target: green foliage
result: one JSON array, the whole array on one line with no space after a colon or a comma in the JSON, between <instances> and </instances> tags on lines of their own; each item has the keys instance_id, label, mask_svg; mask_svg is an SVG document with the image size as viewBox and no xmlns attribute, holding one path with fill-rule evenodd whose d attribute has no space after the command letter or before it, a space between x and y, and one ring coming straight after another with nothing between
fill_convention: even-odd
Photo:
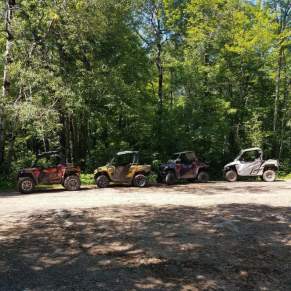
<instances>
[{"instance_id":1,"label":"green foliage","mask_svg":"<svg viewBox=\"0 0 291 291\"><path fill-rule=\"evenodd\" d=\"M185 149L194 150L215 169L220 170L224 162L236 155L240 148L251 146L262 146L268 156L281 159L284 169L290 168L291 143L290 50L290 13L286 15L289 9L285 1L268 1L255 4L249 1L227 0L181 0L177 1L159 0L91 0L54 1L20 0L13 18L14 44L12 50L13 59L9 65L11 84L8 97L0 100L5 110L6 126L5 160L0 169L11 177L32 159L34 154L42 151L60 149L69 161L80 163L86 172L92 171L97 165L106 163L116 151L130 149L142 150L149 158L153 152L160 152L160 160L165 160L170 153ZM161 106L158 93L160 78L156 63L158 44L160 44L163 82L162 90L163 98ZM4 52L7 36L4 31L0 36L0 47ZM4 68L3 54L0 59L0 70ZM84 183L91 183L89 177L83 176ZM4 29L4 18L1 24ZM0 7L4 11L3 2Z\"/></svg>"},{"instance_id":2,"label":"green foliage","mask_svg":"<svg viewBox=\"0 0 291 291\"><path fill-rule=\"evenodd\" d=\"M15 182L10 180L7 180L6 178L4 179L0 179L0 191L7 191L12 189L15 188Z\"/></svg>"},{"instance_id":3,"label":"green foliage","mask_svg":"<svg viewBox=\"0 0 291 291\"><path fill-rule=\"evenodd\" d=\"M85 173L81 174L81 184L84 185L91 185L95 184L94 177L94 175L92 174L83 174Z\"/></svg>"},{"instance_id":4,"label":"green foliage","mask_svg":"<svg viewBox=\"0 0 291 291\"><path fill-rule=\"evenodd\" d=\"M279 178L281 178L285 180L291 180L291 174L286 174L288 175L283 175Z\"/></svg>"}]
</instances>

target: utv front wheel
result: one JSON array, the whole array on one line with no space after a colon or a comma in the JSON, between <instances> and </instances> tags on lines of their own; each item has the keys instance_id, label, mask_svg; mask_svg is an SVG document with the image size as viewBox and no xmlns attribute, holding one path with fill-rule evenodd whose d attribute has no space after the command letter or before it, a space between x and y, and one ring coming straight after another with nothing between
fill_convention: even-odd
<instances>
[{"instance_id":1,"label":"utv front wheel","mask_svg":"<svg viewBox=\"0 0 291 291\"><path fill-rule=\"evenodd\" d=\"M29 177L22 177L24 178L19 178L18 183L18 188L19 192L23 193L24 194L28 194L33 192L35 184L33 179Z\"/></svg>"},{"instance_id":2,"label":"utv front wheel","mask_svg":"<svg viewBox=\"0 0 291 291\"><path fill-rule=\"evenodd\" d=\"M110 182L107 176L105 175L101 175L97 177L96 182L97 186L100 188L105 188L109 186L109 182Z\"/></svg>"},{"instance_id":3,"label":"utv front wheel","mask_svg":"<svg viewBox=\"0 0 291 291\"><path fill-rule=\"evenodd\" d=\"M267 170L264 172L262 177L265 182L271 182L275 181L276 177L276 172L274 170L268 169L270 170Z\"/></svg>"},{"instance_id":4,"label":"utv front wheel","mask_svg":"<svg viewBox=\"0 0 291 291\"><path fill-rule=\"evenodd\" d=\"M165 179L165 183L168 185L172 185L176 183L176 177L174 173L172 172L168 172L166 175Z\"/></svg>"},{"instance_id":5,"label":"utv front wheel","mask_svg":"<svg viewBox=\"0 0 291 291\"><path fill-rule=\"evenodd\" d=\"M71 175L67 177L66 177L63 184L64 184L65 189L69 191L76 191L80 189L80 184L81 186L80 179L77 175Z\"/></svg>"},{"instance_id":6,"label":"utv front wheel","mask_svg":"<svg viewBox=\"0 0 291 291\"><path fill-rule=\"evenodd\" d=\"M226 172L225 177L228 182L233 182L237 181L237 179L238 175L237 175L236 171L232 170L230 170Z\"/></svg>"},{"instance_id":7,"label":"utv front wheel","mask_svg":"<svg viewBox=\"0 0 291 291\"><path fill-rule=\"evenodd\" d=\"M134 186L139 187L145 187L147 183L147 177L145 175L141 174L137 174L134 178L133 183Z\"/></svg>"},{"instance_id":8,"label":"utv front wheel","mask_svg":"<svg viewBox=\"0 0 291 291\"><path fill-rule=\"evenodd\" d=\"M200 183L207 183L209 180L209 174L207 172L203 171L202 171L198 174L197 181Z\"/></svg>"}]
</instances>

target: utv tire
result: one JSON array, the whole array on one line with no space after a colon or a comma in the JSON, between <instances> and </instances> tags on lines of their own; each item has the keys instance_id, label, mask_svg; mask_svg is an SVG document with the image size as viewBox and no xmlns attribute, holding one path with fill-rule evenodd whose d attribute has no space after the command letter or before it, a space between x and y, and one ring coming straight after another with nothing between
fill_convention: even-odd
<instances>
[{"instance_id":1,"label":"utv tire","mask_svg":"<svg viewBox=\"0 0 291 291\"><path fill-rule=\"evenodd\" d=\"M237 171L231 170L230 170L225 173L225 177L228 182L233 182L237 181L238 176L236 172Z\"/></svg>"},{"instance_id":2,"label":"utv tire","mask_svg":"<svg viewBox=\"0 0 291 291\"><path fill-rule=\"evenodd\" d=\"M110 182L108 177L105 175L101 175L96 178L96 183L99 188L104 188L108 187Z\"/></svg>"},{"instance_id":3,"label":"utv tire","mask_svg":"<svg viewBox=\"0 0 291 291\"><path fill-rule=\"evenodd\" d=\"M81 181L80 183L80 178L76 175L70 175L65 178L64 183L63 183L66 190L71 191L76 191L80 189Z\"/></svg>"},{"instance_id":4,"label":"utv tire","mask_svg":"<svg viewBox=\"0 0 291 291\"><path fill-rule=\"evenodd\" d=\"M209 175L206 171L202 171L198 174L197 181L200 183L207 183L209 180Z\"/></svg>"},{"instance_id":5,"label":"utv tire","mask_svg":"<svg viewBox=\"0 0 291 291\"><path fill-rule=\"evenodd\" d=\"M276 178L276 172L274 170L268 169L270 170L267 170L264 172L262 177L265 182L274 182Z\"/></svg>"},{"instance_id":6,"label":"utv tire","mask_svg":"<svg viewBox=\"0 0 291 291\"><path fill-rule=\"evenodd\" d=\"M20 192L24 194L28 194L33 192L35 185L35 183L33 179L29 177L18 178L18 188L19 192Z\"/></svg>"},{"instance_id":7,"label":"utv tire","mask_svg":"<svg viewBox=\"0 0 291 291\"><path fill-rule=\"evenodd\" d=\"M137 174L134 178L133 181L133 185L136 187L145 187L147 184L147 177L145 175L141 174Z\"/></svg>"},{"instance_id":8,"label":"utv tire","mask_svg":"<svg viewBox=\"0 0 291 291\"><path fill-rule=\"evenodd\" d=\"M168 185L172 185L176 183L176 177L174 173L172 172L168 172L166 175L165 179L165 183Z\"/></svg>"}]
</instances>

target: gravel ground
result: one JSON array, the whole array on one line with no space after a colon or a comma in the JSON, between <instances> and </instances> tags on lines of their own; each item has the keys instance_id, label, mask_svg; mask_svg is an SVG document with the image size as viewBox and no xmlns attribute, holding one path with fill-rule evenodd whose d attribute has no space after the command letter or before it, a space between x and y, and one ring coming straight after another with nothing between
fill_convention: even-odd
<instances>
[{"instance_id":1,"label":"gravel ground","mask_svg":"<svg viewBox=\"0 0 291 291\"><path fill-rule=\"evenodd\" d=\"M291 290L291 182L281 182L272 183L254 182L191 184L168 187L151 187L144 189L121 187L114 187L106 189L97 189L90 187L77 192L68 192L60 190L42 191L29 195L21 195L15 192L0 193L0 290L163 290Z\"/></svg>"}]
</instances>

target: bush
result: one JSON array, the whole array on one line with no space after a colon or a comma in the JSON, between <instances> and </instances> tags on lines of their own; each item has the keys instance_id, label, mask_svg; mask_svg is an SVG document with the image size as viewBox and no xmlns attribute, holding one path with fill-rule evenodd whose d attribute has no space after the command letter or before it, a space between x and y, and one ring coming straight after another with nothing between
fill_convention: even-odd
<instances>
[{"instance_id":1,"label":"bush","mask_svg":"<svg viewBox=\"0 0 291 291\"><path fill-rule=\"evenodd\" d=\"M94 177L94 175L92 174L81 174L81 184L84 185L90 185L95 184Z\"/></svg>"},{"instance_id":2,"label":"bush","mask_svg":"<svg viewBox=\"0 0 291 291\"><path fill-rule=\"evenodd\" d=\"M3 178L1 178L0 181L0 191L10 190L14 188L15 188L15 182L11 180Z\"/></svg>"}]
</instances>

